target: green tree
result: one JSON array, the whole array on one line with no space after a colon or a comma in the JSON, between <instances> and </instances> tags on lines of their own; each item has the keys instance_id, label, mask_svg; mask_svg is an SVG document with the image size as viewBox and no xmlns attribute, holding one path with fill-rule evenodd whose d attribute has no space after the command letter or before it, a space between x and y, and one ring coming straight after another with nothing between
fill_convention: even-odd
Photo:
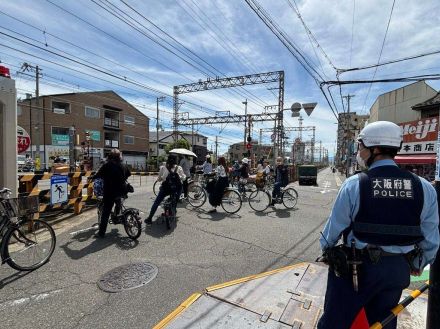
<instances>
[{"instance_id":1,"label":"green tree","mask_svg":"<svg viewBox=\"0 0 440 329\"><path fill-rule=\"evenodd\" d=\"M175 148L184 148L189 150L191 149L190 145L188 141L184 139L179 139L179 140L172 143L167 144L164 149L167 154L169 153L169 151Z\"/></svg>"}]
</instances>

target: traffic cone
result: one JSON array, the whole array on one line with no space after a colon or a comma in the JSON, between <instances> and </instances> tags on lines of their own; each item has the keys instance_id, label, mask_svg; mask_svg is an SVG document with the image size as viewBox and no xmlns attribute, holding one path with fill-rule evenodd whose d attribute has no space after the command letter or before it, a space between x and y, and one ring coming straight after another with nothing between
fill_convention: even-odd
<instances>
[{"instance_id":1,"label":"traffic cone","mask_svg":"<svg viewBox=\"0 0 440 329\"><path fill-rule=\"evenodd\" d=\"M351 329L368 329L370 328L364 307L359 312L352 324L350 328Z\"/></svg>"}]
</instances>

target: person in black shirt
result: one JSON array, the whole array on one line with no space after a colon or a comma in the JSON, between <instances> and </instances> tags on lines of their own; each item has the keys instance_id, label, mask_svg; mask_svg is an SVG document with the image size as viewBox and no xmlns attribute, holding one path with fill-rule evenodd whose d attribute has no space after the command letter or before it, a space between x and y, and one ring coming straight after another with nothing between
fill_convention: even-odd
<instances>
[{"instance_id":1,"label":"person in black shirt","mask_svg":"<svg viewBox=\"0 0 440 329\"><path fill-rule=\"evenodd\" d=\"M98 233L94 236L99 237L104 237L108 223L109 217L114 204L116 203L116 207L115 212L118 214L120 205L117 201L119 198L126 195L125 187L125 183L127 179L131 174L129 170L122 162L121 152L117 149L113 149L108 156L108 161L102 165L94 177L103 179L103 209Z\"/></svg>"},{"instance_id":2,"label":"person in black shirt","mask_svg":"<svg viewBox=\"0 0 440 329\"><path fill-rule=\"evenodd\" d=\"M281 188L287 186L288 182L288 166L284 165L282 157L277 157L276 161L275 176L275 180L274 187L272 193L272 199L271 206L274 206L276 202L277 198L281 197Z\"/></svg>"}]
</instances>

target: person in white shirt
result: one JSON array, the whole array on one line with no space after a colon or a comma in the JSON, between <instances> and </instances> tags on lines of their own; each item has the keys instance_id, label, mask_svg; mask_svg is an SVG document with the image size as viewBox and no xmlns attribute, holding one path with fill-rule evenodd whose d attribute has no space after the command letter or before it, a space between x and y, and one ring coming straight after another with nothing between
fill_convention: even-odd
<instances>
[{"instance_id":1,"label":"person in white shirt","mask_svg":"<svg viewBox=\"0 0 440 329\"><path fill-rule=\"evenodd\" d=\"M220 157L218 160L218 165L216 169L216 178L213 182L208 184L207 188L209 195L209 202L212 207L208 212L213 213L211 212L216 212L216 207L220 205L225 188L229 185L228 173L229 169L226 164L226 161L224 157Z\"/></svg>"},{"instance_id":2,"label":"person in white shirt","mask_svg":"<svg viewBox=\"0 0 440 329\"><path fill-rule=\"evenodd\" d=\"M188 160L186 156L182 154L179 164L181 166L184 173L186 177L184 181L183 179L183 189L184 197L187 198L188 194L188 181L191 176L190 171L190 165Z\"/></svg>"},{"instance_id":3,"label":"person in white shirt","mask_svg":"<svg viewBox=\"0 0 440 329\"><path fill-rule=\"evenodd\" d=\"M164 179L159 190L159 192L151 208L150 212L148 216L144 221L147 225L152 225L152 218L161 202L169 195L174 196L177 202L182 190L182 183L186 178L184 173L182 167L176 164L177 160L174 155L169 155L165 166L162 175L159 175L160 179Z\"/></svg>"},{"instance_id":4,"label":"person in white shirt","mask_svg":"<svg viewBox=\"0 0 440 329\"><path fill-rule=\"evenodd\" d=\"M203 163L201 167L203 171L203 174L206 175L211 174L213 170L212 163L210 155L207 155L206 157L206 161Z\"/></svg>"}]
</instances>

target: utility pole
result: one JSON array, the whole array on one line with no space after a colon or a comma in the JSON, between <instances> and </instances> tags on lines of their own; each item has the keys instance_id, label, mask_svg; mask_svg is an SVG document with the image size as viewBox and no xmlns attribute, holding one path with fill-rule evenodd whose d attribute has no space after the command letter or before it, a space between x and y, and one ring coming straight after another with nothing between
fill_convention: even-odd
<instances>
[{"instance_id":1,"label":"utility pole","mask_svg":"<svg viewBox=\"0 0 440 329\"><path fill-rule=\"evenodd\" d=\"M321 165L322 159L322 141L318 142L320 143L319 152L319 162Z\"/></svg>"},{"instance_id":2,"label":"utility pole","mask_svg":"<svg viewBox=\"0 0 440 329\"><path fill-rule=\"evenodd\" d=\"M245 105L245 119L244 126L245 124L244 135L244 144L242 145L246 146L247 129L247 103L248 105L247 99L243 102L241 103Z\"/></svg>"},{"instance_id":3,"label":"utility pole","mask_svg":"<svg viewBox=\"0 0 440 329\"><path fill-rule=\"evenodd\" d=\"M351 136L350 125L350 99L356 96L352 95L348 94L348 95L342 97L347 100L348 108L347 106L346 121L346 129L345 127L346 133L346 177L348 177L349 173L349 169L351 166L351 159L352 155L350 152L350 140Z\"/></svg>"},{"instance_id":4,"label":"utility pole","mask_svg":"<svg viewBox=\"0 0 440 329\"><path fill-rule=\"evenodd\" d=\"M159 97L157 97L157 103L156 128L156 168L159 169L159 102L163 101L166 98L163 96Z\"/></svg>"},{"instance_id":5,"label":"utility pole","mask_svg":"<svg viewBox=\"0 0 440 329\"><path fill-rule=\"evenodd\" d=\"M38 65L34 66L27 63L23 63L21 67L22 72L27 71L35 72L36 76L36 109L35 107L36 114L35 118L36 123L35 127L36 133L30 135L35 135L35 143L36 147L35 158L35 170L41 170L40 147L40 133L41 129L40 125L41 121L40 113L41 111L39 101L39 85L40 69ZM30 129L32 132L32 125ZM31 149L32 151L32 144ZM30 110L31 112L31 107Z\"/></svg>"},{"instance_id":6,"label":"utility pole","mask_svg":"<svg viewBox=\"0 0 440 329\"><path fill-rule=\"evenodd\" d=\"M216 162L218 165L218 136L216 136L215 143L215 156Z\"/></svg>"}]
</instances>

